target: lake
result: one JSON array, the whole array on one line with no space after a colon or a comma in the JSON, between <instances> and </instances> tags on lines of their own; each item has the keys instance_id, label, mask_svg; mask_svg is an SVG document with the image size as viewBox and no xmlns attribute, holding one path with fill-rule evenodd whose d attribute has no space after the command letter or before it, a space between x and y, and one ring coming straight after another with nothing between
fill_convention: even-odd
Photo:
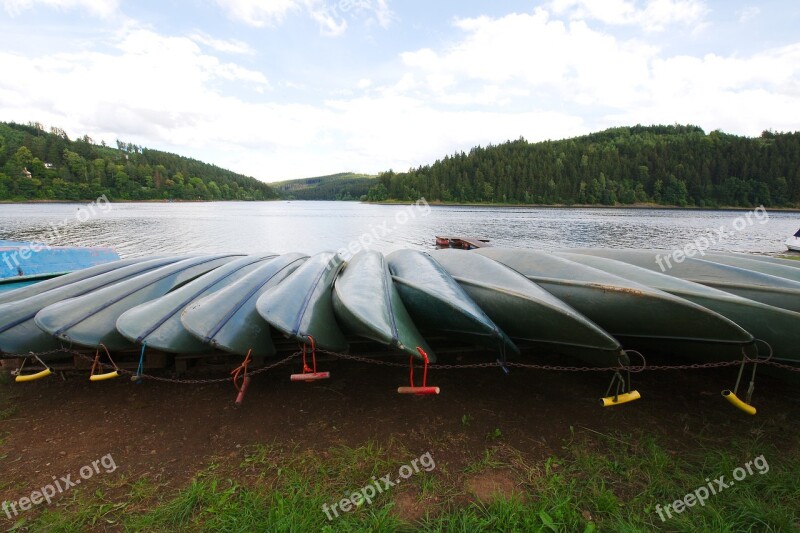
<instances>
[{"instance_id":1,"label":"lake","mask_svg":"<svg viewBox=\"0 0 800 533\"><path fill-rule=\"evenodd\" d=\"M0 239L44 242L51 245L112 246L124 257L156 253L297 251L311 253L350 246L355 251L359 239L371 249L387 252L400 248L433 249L435 234L490 238L492 245L541 249L580 247L679 248L713 232L711 249L747 252L780 253L787 251L783 242L800 227L800 213L786 212L604 208L488 207L475 206L376 205L351 202L262 202L45 204L0 204ZM724 237L718 237L719 227L724 229Z\"/></svg>"}]
</instances>

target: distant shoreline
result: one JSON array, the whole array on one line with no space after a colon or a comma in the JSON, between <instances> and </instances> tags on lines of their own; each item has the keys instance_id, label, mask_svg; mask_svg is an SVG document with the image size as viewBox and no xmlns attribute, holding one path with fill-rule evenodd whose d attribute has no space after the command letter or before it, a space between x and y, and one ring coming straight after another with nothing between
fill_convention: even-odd
<instances>
[{"instance_id":1,"label":"distant shoreline","mask_svg":"<svg viewBox=\"0 0 800 533\"><path fill-rule=\"evenodd\" d=\"M201 203L224 202L266 202L283 201L283 199L277 198L266 200L194 200L174 199L170 200L166 199L130 200L109 200L110 203L189 203ZM4 200L0 200L0 205L4 205L18 204L22 205L35 204L81 204L93 202L96 199L70 200L55 200L39 199L37 200L26 200L20 201Z\"/></svg>"},{"instance_id":2,"label":"distant shoreline","mask_svg":"<svg viewBox=\"0 0 800 533\"><path fill-rule=\"evenodd\" d=\"M651 210L724 211L752 211L756 207L725 206L715 207L682 206L641 203L626 205L568 204L531 204L509 203L473 203L430 201L427 203L432 206L507 208L540 208L563 209L628 209ZM266 200L188 200L180 199L168 200L162 199L140 200L111 200L110 203L140 203L144 204L187 203L238 202L335 202L339 201L365 204L370 205L413 205L414 201L393 201L389 200L376 202L353 200L306 200L277 198ZM93 201L94 200L51 200L41 199L20 201L0 200L0 205L7 205L18 204L22 205L37 204L81 204ZM778 208L770 207L766 211L795 213L800 212L800 208L782 207Z\"/></svg>"},{"instance_id":3,"label":"distant shoreline","mask_svg":"<svg viewBox=\"0 0 800 533\"><path fill-rule=\"evenodd\" d=\"M531 208L576 209L629 209L652 210L682 210L705 211L721 211L725 210L740 211L750 211L758 207L722 206L718 207L678 206L643 203L624 205L572 204L557 204L481 203L465 203L433 201L427 203L432 206L477 207ZM412 205L414 201L387 201L375 202L363 201L359 203L375 205ZM768 207L766 211L781 212L800 212L800 208L783 207L779 208Z\"/></svg>"}]
</instances>

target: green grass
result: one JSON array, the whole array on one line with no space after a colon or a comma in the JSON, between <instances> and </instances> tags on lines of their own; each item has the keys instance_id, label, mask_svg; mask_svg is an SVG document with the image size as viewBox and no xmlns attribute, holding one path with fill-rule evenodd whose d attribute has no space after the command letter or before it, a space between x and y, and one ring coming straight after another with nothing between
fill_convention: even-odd
<instances>
[{"instance_id":1,"label":"green grass","mask_svg":"<svg viewBox=\"0 0 800 533\"><path fill-rule=\"evenodd\" d=\"M215 461L180 489L168 489L144 479L112 478L94 493L75 490L56 504L17 522L16 530L78 531L109 527L129 531L391 531L417 529L424 531L647 531L658 529L673 531L792 531L800 527L800 463L797 450L778 450L756 437L733 442L727 447L688 448L677 453L647 434L580 435L563 444L561 452L539 461L505 444L493 443L467 467L452 469L440 461L432 472L420 472L355 510L328 521L321 506L335 502L386 474L393 473L417 456L396 442L384 447L371 442L357 448L339 447L314 452L297 447L259 446L248 448L240 458ZM708 500L704 506L694 506L662 523L655 509L656 503L665 506L724 474L729 480L734 469L763 454L769 465L769 473L751 475ZM481 503L465 489L465 481L495 470L513 474L518 491ZM414 519L406 521L397 499L405 494L419 511Z\"/></svg>"}]
</instances>

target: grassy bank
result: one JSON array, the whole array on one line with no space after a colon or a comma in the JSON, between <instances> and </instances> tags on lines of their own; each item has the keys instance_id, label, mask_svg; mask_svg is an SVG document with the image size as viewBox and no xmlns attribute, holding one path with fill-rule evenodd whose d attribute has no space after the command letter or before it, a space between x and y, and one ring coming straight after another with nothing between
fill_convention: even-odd
<instances>
[{"instance_id":1,"label":"grassy bank","mask_svg":"<svg viewBox=\"0 0 800 533\"><path fill-rule=\"evenodd\" d=\"M132 531L194 530L199 531L390 531L416 529L427 531L646 531L656 529L675 531L788 531L800 527L800 491L796 481L800 475L799 450L776 450L766 440L752 434L725 447L709 447L694 439L679 450L645 434L599 434L578 432L564 442L560 452L544 460L532 461L521 451L504 444L502 434L487 434L484 453L464 468L451 469L442 457L429 472L422 470L354 510L329 520L321 510L389 473L393 476L416 456L396 441L384 447L370 442L360 447L332 447L321 453L301 447L263 446L245 447L233 456L215 459L180 490L163 490L160 480L105 477L103 486L91 493L76 490L38 515L26 517L16 523L13 530L81 531L107 528ZM655 505L665 506L724 474L729 482L735 469L762 455L768 471L755 470L735 485L709 497L703 506L696 505L661 521Z\"/></svg>"}]
</instances>

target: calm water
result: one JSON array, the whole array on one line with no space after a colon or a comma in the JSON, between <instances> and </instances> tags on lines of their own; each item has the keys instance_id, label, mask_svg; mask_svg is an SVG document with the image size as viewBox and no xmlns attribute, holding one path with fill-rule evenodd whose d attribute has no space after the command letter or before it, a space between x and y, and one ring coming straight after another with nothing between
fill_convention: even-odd
<instances>
[{"instance_id":1,"label":"calm water","mask_svg":"<svg viewBox=\"0 0 800 533\"><path fill-rule=\"evenodd\" d=\"M373 249L387 252L400 248L431 249L434 245L434 235L443 234L486 237L495 245L549 249L561 247L632 247L677 248L702 236L712 228L724 227L728 235L711 249L750 252L778 253L787 251L783 242L800 227L800 213L770 212L764 223L753 216L748 224L742 211L689 211L671 210L520 208L368 205L348 202L222 202L214 203L107 204L94 207L94 214L83 204L46 204L0 205L0 239L40 241L55 245L112 246L123 256L170 252L279 252L298 251L308 253L339 249L361 239Z\"/></svg>"}]
</instances>

